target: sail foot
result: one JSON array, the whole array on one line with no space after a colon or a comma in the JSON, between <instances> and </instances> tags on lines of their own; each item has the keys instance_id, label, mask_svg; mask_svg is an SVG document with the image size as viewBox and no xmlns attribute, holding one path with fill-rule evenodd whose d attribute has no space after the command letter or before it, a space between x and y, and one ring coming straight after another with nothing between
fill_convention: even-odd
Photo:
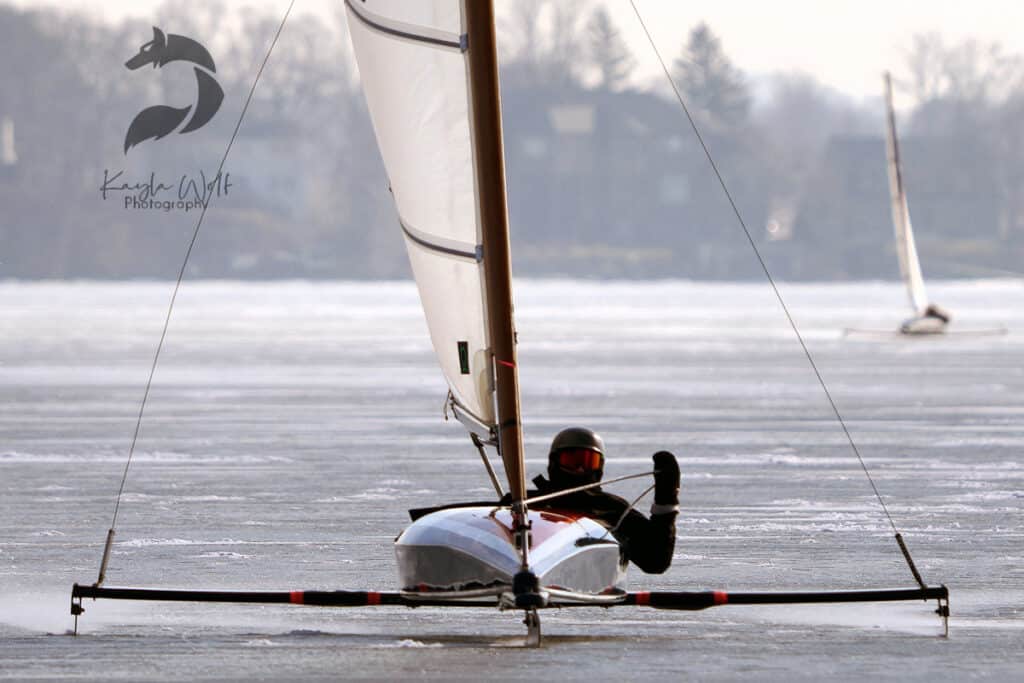
<instances>
[{"instance_id":1,"label":"sail foot","mask_svg":"<svg viewBox=\"0 0 1024 683\"><path fill-rule=\"evenodd\" d=\"M497 447L498 442L495 425L486 422L475 415L464 406L458 402L453 393L449 392L446 408L451 410L454 417L472 434L477 436L483 444Z\"/></svg>"}]
</instances>

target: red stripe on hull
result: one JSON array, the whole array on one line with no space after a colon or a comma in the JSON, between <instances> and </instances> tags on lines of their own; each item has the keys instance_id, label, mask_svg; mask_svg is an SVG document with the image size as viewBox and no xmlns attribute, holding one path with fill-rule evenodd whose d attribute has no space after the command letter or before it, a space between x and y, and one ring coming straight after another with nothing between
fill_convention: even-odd
<instances>
[{"instance_id":1,"label":"red stripe on hull","mask_svg":"<svg viewBox=\"0 0 1024 683\"><path fill-rule=\"evenodd\" d=\"M636 592L635 597L636 605L641 606L646 606L650 604L650 592Z\"/></svg>"},{"instance_id":2,"label":"red stripe on hull","mask_svg":"<svg viewBox=\"0 0 1024 683\"><path fill-rule=\"evenodd\" d=\"M723 605L728 603L728 594L723 591L713 591L713 601L715 606Z\"/></svg>"},{"instance_id":3,"label":"red stripe on hull","mask_svg":"<svg viewBox=\"0 0 1024 683\"><path fill-rule=\"evenodd\" d=\"M578 519L586 518L586 515L577 512L553 511L535 511L531 510L528 515L531 523L530 544L531 550L536 550L545 542L569 526ZM511 530L513 526L511 513L506 510L498 510L493 513L490 519L497 523L497 528L512 542ZM495 529L493 524L488 530L494 533Z\"/></svg>"},{"instance_id":4,"label":"red stripe on hull","mask_svg":"<svg viewBox=\"0 0 1024 683\"><path fill-rule=\"evenodd\" d=\"M290 604L304 604L304 591L290 591Z\"/></svg>"},{"instance_id":5,"label":"red stripe on hull","mask_svg":"<svg viewBox=\"0 0 1024 683\"><path fill-rule=\"evenodd\" d=\"M372 606L381 604L381 594L378 592L367 592L367 600L366 604Z\"/></svg>"}]
</instances>

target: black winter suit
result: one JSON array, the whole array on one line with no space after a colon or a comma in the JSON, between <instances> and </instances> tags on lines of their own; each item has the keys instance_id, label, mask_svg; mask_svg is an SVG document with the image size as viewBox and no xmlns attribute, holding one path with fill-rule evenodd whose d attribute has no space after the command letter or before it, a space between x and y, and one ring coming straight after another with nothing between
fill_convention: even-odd
<instances>
[{"instance_id":1,"label":"black winter suit","mask_svg":"<svg viewBox=\"0 0 1024 683\"><path fill-rule=\"evenodd\" d=\"M659 574L667 570L671 563L674 550L676 532L675 523L677 513L673 512L652 515L649 519L633 508L622 518L630 504L623 498L603 491L598 487L532 504L529 509L580 513L597 521L610 529L623 520L613 534L624 550L626 557L646 573ZM532 480L537 489L527 492L527 499L559 490L541 475Z\"/></svg>"}]
</instances>

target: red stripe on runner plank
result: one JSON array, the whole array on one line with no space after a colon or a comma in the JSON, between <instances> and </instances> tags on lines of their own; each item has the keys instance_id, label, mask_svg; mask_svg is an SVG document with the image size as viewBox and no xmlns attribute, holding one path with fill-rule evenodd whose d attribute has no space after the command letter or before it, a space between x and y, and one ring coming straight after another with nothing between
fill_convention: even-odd
<instances>
[{"instance_id":1,"label":"red stripe on runner plank","mask_svg":"<svg viewBox=\"0 0 1024 683\"><path fill-rule=\"evenodd\" d=\"M304 591L290 591L290 604L304 604Z\"/></svg>"}]
</instances>

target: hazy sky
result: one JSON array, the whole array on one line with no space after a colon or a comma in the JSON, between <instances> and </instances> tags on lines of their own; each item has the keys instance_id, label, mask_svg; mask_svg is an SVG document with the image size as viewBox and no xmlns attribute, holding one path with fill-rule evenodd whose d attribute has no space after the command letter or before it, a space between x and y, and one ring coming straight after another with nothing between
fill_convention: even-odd
<instances>
[{"instance_id":1,"label":"hazy sky","mask_svg":"<svg viewBox=\"0 0 1024 683\"><path fill-rule=\"evenodd\" d=\"M938 32L949 44L971 38L984 42L999 42L1008 53L1020 50L1024 16L1024 2L1001 0L780 0L769 2L750 0L712 0L688 3L681 0L636 0L639 7L666 59L675 58L691 26L704 19L722 39L726 50L740 68L754 76L781 70L800 70L813 74L822 82L857 97L879 96L882 70L899 70L915 33ZM639 80L650 81L661 74L627 0L603 0L637 57ZM14 0L14 4L22 6L55 5L80 9L113 20L129 15L148 17L164 0L107 0L101 4L91 0ZM328 15L341 0L296 0L296 11ZM241 0L237 5L261 7L279 14L285 10L288 0ZM506 13L514 0L495 0L499 18ZM601 0L592 0L578 3L584 14ZM187 0L176 4L188 6Z\"/></svg>"}]
</instances>

